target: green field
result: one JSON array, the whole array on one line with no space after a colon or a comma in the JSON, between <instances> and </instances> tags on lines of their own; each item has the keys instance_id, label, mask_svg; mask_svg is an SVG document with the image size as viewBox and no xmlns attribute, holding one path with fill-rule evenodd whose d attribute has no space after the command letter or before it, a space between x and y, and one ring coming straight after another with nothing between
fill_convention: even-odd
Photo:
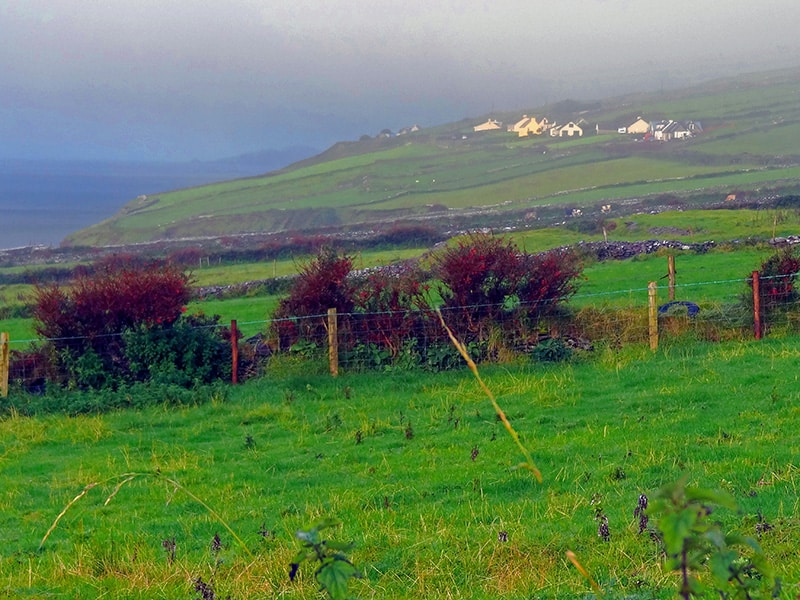
<instances>
[{"instance_id":1,"label":"green field","mask_svg":"<svg viewBox=\"0 0 800 600\"><path fill-rule=\"evenodd\" d=\"M196 578L212 583L218 598L319 598L309 570L291 584L287 569L298 547L294 532L325 516L342 521L330 538L354 543L351 558L364 576L351 586L357 598L433 599L592 598L590 584L565 557L568 550L574 553L608 598L675 598L680 577L663 569L657 544L638 530L633 513L638 497L686 474L692 484L731 493L740 510L720 510L713 515L727 529L756 537L756 525L762 522L760 545L783 581L782 599L800 594L797 548L800 514L797 500L799 435L797 427L799 339L789 338L761 342L667 346L655 353L634 346L621 351L599 349L585 359L561 367L521 364L489 367L481 371L544 477L541 485L526 471L512 468L523 459L469 372L323 375L320 363L275 363L265 378L217 391L201 406L178 408L167 406L90 416L23 416L6 410L0 424L2 485L0 511L2 595L15 598L191 598ZM597 508L607 516L610 540L598 538ZM219 554L209 550L216 533L222 542ZM40 541L68 506L41 549Z\"/></svg>"}]
</instances>

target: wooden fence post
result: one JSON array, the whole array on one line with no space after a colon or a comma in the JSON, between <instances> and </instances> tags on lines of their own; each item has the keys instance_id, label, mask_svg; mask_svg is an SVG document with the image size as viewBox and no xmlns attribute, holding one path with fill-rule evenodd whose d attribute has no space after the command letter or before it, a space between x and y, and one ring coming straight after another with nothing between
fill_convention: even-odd
<instances>
[{"instance_id":1,"label":"wooden fence post","mask_svg":"<svg viewBox=\"0 0 800 600\"><path fill-rule=\"evenodd\" d=\"M230 325L231 337L232 363L232 374L231 378L232 384L238 384L238 337L237 320L231 320L231 327Z\"/></svg>"},{"instance_id":2,"label":"wooden fence post","mask_svg":"<svg viewBox=\"0 0 800 600\"><path fill-rule=\"evenodd\" d=\"M760 302L760 290L759 271L752 271L752 278L753 300L754 322L754 335L756 340L760 340L762 336L761 309Z\"/></svg>"},{"instance_id":3,"label":"wooden fence post","mask_svg":"<svg viewBox=\"0 0 800 600\"><path fill-rule=\"evenodd\" d=\"M0 332L0 397L4 398L8 396L9 372L10 368L9 349L9 334L6 332Z\"/></svg>"},{"instance_id":4,"label":"wooden fence post","mask_svg":"<svg viewBox=\"0 0 800 600\"><path fill-rule=\"evenodd\" d=\"M337 312L336 308L330 308L328 311L328 328L329 358L330 372L333 377L337 377L339 373L338 350L338 325Z\"/></svg>"},{"instance_id":5,"label":"wooden fence post","mask_svg":"<svg viewBox=\"0 0 800 600\"><path fill-rule=\"evenodd\" d=\"M675 256L671 254L668 258L668 279L669 283L668 292L668 300L671 302L675 300L676 273L675 268Z\"/></svg>"},{"instance_id":6,"label":"wooden fence post","mask_svg":"<svg viewBox=\"0 0 800 600\"><path fill-rule=\"evenodd\" d=\"M658 328L657 299L657 282L649 282L648 287L649 313L649 337L651 350L655 351L658 347L658 339L659 335Z\"/></svg>"}]
</instances>

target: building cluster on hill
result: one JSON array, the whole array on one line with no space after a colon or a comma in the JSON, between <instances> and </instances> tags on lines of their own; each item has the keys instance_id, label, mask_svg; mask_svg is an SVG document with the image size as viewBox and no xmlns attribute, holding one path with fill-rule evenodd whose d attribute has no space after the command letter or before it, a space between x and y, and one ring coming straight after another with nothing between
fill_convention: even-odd
<instances>
[{"instance_id":1,"label":"building cluster on hill","mask_svg":"<svg viewBox=\"0 0 800 600\"><path fill-rule=\"evenodd\" d=\"M678 121L670 119L655 121L648 121L638 116L635 121L629 125L615 128L619 134L636 135L642 136L644 140L670 141L690 138L702 133L702 127L699 121ZM519 137L546 135L553 137L582 137L589 124L583 118L576 121L569 121L564 124L549 121L546 117L539 119L524 114L521 119L514 123L506 126L506 132L514 133ZM473 127L474 132L490 131L503 129L503 123L490 117L488 120ZM596 124L594 128L595 132L607 131Z\"/></svg>"}]
</instances>

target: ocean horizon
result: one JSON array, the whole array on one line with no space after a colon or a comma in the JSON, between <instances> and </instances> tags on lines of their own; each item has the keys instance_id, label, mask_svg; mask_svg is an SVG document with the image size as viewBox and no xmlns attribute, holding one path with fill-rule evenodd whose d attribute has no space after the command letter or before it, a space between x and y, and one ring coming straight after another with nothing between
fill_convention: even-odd
<instances>
[{"instance_id":1,"label":"ocean horizon","mask_svg":"<svg viewBox=\"0 0 800 600\"><path fill-rule=\"evenodd\" d=\"M0 210L3 226L0 230L0 249L40 245L56 247L68 235L113 216L127 203L142 194L152 194L209 182L209 177L195 174L187 175L137 175L102 173L0 173Z\"/></svg>"}]
</instances>

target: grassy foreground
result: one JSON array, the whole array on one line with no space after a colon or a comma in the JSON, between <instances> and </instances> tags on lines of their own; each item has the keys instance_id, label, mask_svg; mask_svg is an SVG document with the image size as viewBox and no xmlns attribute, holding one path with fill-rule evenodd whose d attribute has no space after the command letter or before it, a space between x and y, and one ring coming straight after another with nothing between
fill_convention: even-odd
<instances>
[{"instance_id":1,"label":"grassy foreground","mask_svg":"<svg viewBox=\"0 0 800 600\"><path fill-rule=\"evenodd\" d=\"M526 471L511 468L523 459L467 369L448 373L346 374L335 380L305 364L277 363L266 377L219 394L213 402L191 408L159 408L71 418L56 416L24 417L7 412L0 423L0 537L0 596L19 598L195 598L194 579L212 583L218 598L317 598L310 571L291 584L286 573L297 548L293 532L326 515L344 522L332 537L356 542L352 558L365 577L354 584L358 598L583 598L592 592L588 583L565 558L571 549L610 598L673 598L678 575L662 572L657 547L646 534L639 535L633 513L638 497L686 473L693 484L730 491L742 510L714 515L729 528L754 537L759 517L771 526L759 542L784 581L785 598L800 593L800 519L798 499L800 435L797 428L799 338L746 343L668 346L653 354L644 349L602 350L569 366L515 365L487 367L481 372L545 477L541 485ZM610 542L599 539L594 514L599 505L609 518ZM40 542L59 513L91 483L98 483L71 506L40 550ZM223 543L218 556L209 549L216 533ZM216 519L197 499L218 512Z\"/></svg>"}]
</instances>

